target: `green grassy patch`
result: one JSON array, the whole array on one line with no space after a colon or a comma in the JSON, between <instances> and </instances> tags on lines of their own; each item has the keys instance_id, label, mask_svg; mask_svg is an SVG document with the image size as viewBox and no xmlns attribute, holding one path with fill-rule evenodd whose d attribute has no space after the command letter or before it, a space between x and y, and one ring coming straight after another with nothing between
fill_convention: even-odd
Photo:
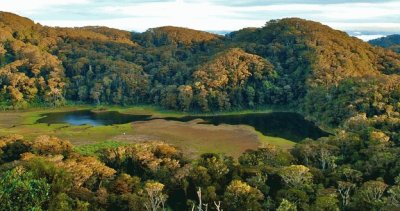
<instances>
[{"instance_id":1,"label":"green grassy patch","mask_svg":"<svg viewBox=\"0 0 400 211\"><path fill-rule=\"evenodd\" d=\"M93 111L115 111L126 114L141 115L151 115L154 117L180 117L188 115L189 113L166 110L156 106L150 106L147 105L143 106L130 106L126 107L118 106L105 106L93 107Z\"/></svg>"},{"instance_id":2,"label":"green grassy patch","mask_svg":"<svg viewBox=\"0 0 400 211\"><path fill-rule=\"evenodd\" d=\"M99 151L110 148L116 148L120 146L125 146L129 144L125 143L124 143L116 141L106 141L102 142L98 142L100 143L81 145L74 148L74 151L83 155L92 156L99 156Z\"/></svg>"},{"instance_id":3,"label":"green grassy patch","mask_svg":"<svg viewBox=\"0 0 400 211\"><path fill-rule=\"evenodd\" d=\"M255 113L267 113L283 111L294 111L288 107L278 106L280 107L275 106L261 107L253 109L226 111L220 111L222 112L217 111L204 113L205 112L184 112L169 110L167 110L158 106L145 105L133 106L121 107L123 106L113 106L103 105L98 107L93 106L91 107L92 111L96 112L109 111L117 111L121 113L129 114L142 115L153 115L153 117L181 117L190 115L191 116L202 116L225 115L237 115Z\"/></svg>"},{"instance_id":4,"label":"green grassy patch","mask_svg":"<svg viewBox=\"0 0 400 211\"><path fill-rule=\"evenodd\" d=\"M255 148L264 144L272 144L285 149L290 149L295 143L285 139L265 136L251 127L202 125L191 123L175 122L171 121L147 122L135 124L130 123L117 125L99 126L84 125L76 126L65 124L53 124L35 123L44 114L54 112L62 112L87 109L92 109L98 112L107 111L116 111L128 114L152 115L155 117L179 117L193 114L178 112L173 112L161 110L158 107L146 106L122 107L116 106L107 107L103 106L99 107L91 106L66 106L66 107L50 109L40 109L38 108L21 111L10 111L0 112L0 136L12 134L21 134L28 140L34 140L37 136L44 135L56 136L63 139L68 140L74 145L79 153L90 155L94 155L97 150L107 147L112 147L127 144L137 143L141 137L149 137L150 140L160 140L174 145L183 150L186 155L195 156L205 152L225 153L229 155L238 156L245 150L251 148ZM255 113L254 109L245 111L217 113L223 115ZM258 113L263 113L275 111L271 109L257 110Z\"/></svg>"},{"instance_id":5,"label":"green grassy patch","mask_svg":"<svg viewBox=\"0 0 400 211\"><path fill-rule=\"evenodd\" d=\"M293 148L296 143L292 141L282 138L279 137L265 136L261 133L257 131L255 131L257 134L261 143L261 147L262 146L266 144L271 144L276 146L282 149L288 150L292 148Z\"/></svg>"}]
</instances>

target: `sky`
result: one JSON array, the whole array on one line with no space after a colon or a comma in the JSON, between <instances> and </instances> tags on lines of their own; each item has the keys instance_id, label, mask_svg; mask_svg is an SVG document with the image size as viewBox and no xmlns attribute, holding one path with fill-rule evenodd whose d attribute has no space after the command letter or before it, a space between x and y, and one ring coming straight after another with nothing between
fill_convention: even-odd
<instances>
[{"instance_id":1,"label":"sky","mask_svg":"<svg viewBox=\"0 0 400 211\"><path fill-rule=\"evenodd\" d=\"M345 31L352 35L365 40L395 33L400 33L400 0L297 0L174 0L149 0L145 1L133 0L10 0L0 0L0 10L15 13L29 18L44 25L69 27L93 25L101 25L125 30L141 32L151 28L168 25L186 27L200 30L220 32L225 31L232 31L247 27L261 27L268 21L272 19L279 19L287 17L298 17L323 23L337 29Z\"/></svg>"}]
</instances>

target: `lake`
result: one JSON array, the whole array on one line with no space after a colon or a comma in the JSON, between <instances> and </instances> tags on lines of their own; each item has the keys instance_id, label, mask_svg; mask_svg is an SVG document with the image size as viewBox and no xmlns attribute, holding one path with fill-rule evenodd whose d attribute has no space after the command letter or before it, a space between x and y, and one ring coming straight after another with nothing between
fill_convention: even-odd
<instances>
[{"instance_id":1,"label":"lake","mask_svg":"<svg viewBox=\"0 0 400 211\"><path fill-rule=\"evenodd\" d=\"M140 121L147 121L155 119L163 119L173 121L187 122L196 119L202 119L205 121L200 124L209 124L218 125L222 124L239 125L248 125L253 127L258 131L267 136L279 137L294 141L300 141L306 138L311 138L316 139L324 136L328 136L329 134L318 127L312 122L307 120L299 114L290 112L255 113L231 115L220 115L192 116L178 117L154 118L150 115L137 115L123 114L115 111L95 112L88 110L78 110L80 111L60 112L44 114L42 118L37 121L37 123L45 123L49 124L66 123L73 125L82 125L86 124L95 126L121 124Z\"/></svg>"},{"instance_id":2,"label":"lake","mask_svg":"<svg viewBox=\"0 0 400 211\"><path fill-rule=\"evenodd\" d=\"M50 124L67 123L73 125L91 125L95 126L108 125L123 124L131 122L149 120L151 117L151 115L134 115L124 114L114 111L97 112L93 112L89 110L77 110L79 111L58 112L43 114L43 118L39 119L36 123L45 123Z\"/></svg>"}]
</instances>

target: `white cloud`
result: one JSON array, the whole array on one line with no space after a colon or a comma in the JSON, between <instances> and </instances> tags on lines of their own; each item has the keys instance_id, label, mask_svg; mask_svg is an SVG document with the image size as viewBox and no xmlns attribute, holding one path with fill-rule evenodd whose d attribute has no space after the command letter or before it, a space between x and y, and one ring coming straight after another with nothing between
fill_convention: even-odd
<instances>
[{"instance_id":1,"label":"white cloud","mask_svg":"<svg viewBox=\"0 0 400 211\"><path fill-rule=\"evenodd\" d=\"M323 22L323 23L332 27L338 29L346 31L373 31L380 32L378 31L398 33L400 28L400 23L388 23L384 22L378 23L357 23L337 22Z\"/></svg>"},{"instance_id":2,"label":"white cloud","mask_svg":"<svg viewBox=\"0 0 400 211\"><path fill-rule=\"evenodd\" d=\"M321 17L338 20L367 20L378 19L384 17L396 16L400 16L400 2L387 2L385 3L356 3L350 4L352 3L341 4L329 6L324 6L321 12Z\"/></svg>"},{"instance_id":3,"label":"white cloud","mask_svg":"<svg viewBox=\"0 0 400 211\"><path fill-rule=\"evenodd\" d=\"M0 4L1 6L0 10L5 11L14 12L20 14L26 15L33 14L40 12L46 12L46 9L56 6L62 6L78 4L86 4L90 3L90 0L2 0Z\"/></svg>"},{"instance_id":4,"label":"white cloud","mask_svg":"<svg viewBox=\"0 0 400 211\"><path fill-rule=\"evenodd\" d=\"M386 35L382 35L378 34L376 35L357 35L356 37L362 40L367 41L383 37Z\"/></svg>"},{"instance_id":5,"label":"white cloud","mask_svg":"<svg viewBox=\"0 0 400 211\"><path fill-rule=\"evenodd\" d=\"M235 30L245 27L260 27L267 21L264 19L256 20L236 19L233 17L238 17L237 8L212 4L206 1L202 2L187 3L181 0L173 2L162 2L142 3L125 6L108 6L97 8L100 13L111 15L120 14L118 15L129 16L126 18L122 18L85 21L87 20L69 21L49 20L41 21L42 24L53 26L68 26L103 25L128 30L144 31L149 28L168 25L172 25L204 30Z\"/></svg>"},{"instance_id":6,"label":"white cloud","mask_svg":"<svg viewBox=\"0 0 400 211\"><path fill-rule=\"evenodd\" d=\"M205 28L212 29L221 29L222 26L232 29L239 24L229 20L236 15L235 11L229 7L212 4L206 1L200 2L187 3L182 0L179 0L174 2L141 3L129 6L109 6L100 8L100 11L110 14L122 14L128 16L133 16L133 18L150 27L162 25L175 25L182 26L205 29ZM239 20L239 22L244 22Z\"/></svg>"},{"instance_id":7,"label":"white cloud","mask_svg":"<svg viewBox=\"0 0 400 211\"><path fill-rule=\"evenodd\" d=\"M387 31L400 32L400 20L387 21L393 18L400 18L400 1L394 1L367 3L313 3L307 4L303 3L297 4L291 3L271 4L265 3L261 6L254 6L243 4L239 6L233 6L229 4L218 4L213 0L195 0L187 1L183 0L169 1L129 1L120 2L108 0L99 1L91 0L8 0L1 3L1 10L9 11L28 16L32 14L39 14L40 19L34 19L45 25L60 26L104 25L111 27L129 30L143 31L149 28L166 25L180 26L203 30L235 30L246 27L261 27L267 20L288 17L298 17L322 22L336 29L353 31L358 30ZM58 15L55 10L69 8ZM53 15L46 17L46 13L51 10ZM76 18L73 14L84 14ZM86 13L89 9L92 13Z\"/></svg>"},{"instance_id":8,"label":"white cloud","mask_svg":"<svg viewBox=\"0 0 400 211\"><path fill-rule=\"evenodd\" d=\"M41 24L52 26L62 26L66 27L83 26L92 26L96 25L100 26L106 26L125 30L144 31L149 28L153 28L161 26L165 26L169 25L185 27L202 30L218 31L221 30L231 31L243 28L244 26L249 27L259 27L264 25L265 21L254 20L252 21L243 20L227 19L210 19L204 20L192 18L186 18L174 21L174 22L169 19L160 19L156 17L140 17L136 18L123 18L102 20L74 21L75 20L67 21L62 20L60 21L55 20L41 21Z\"/></svg>"},{"instance_id":9,"label":"white cloud","mask_svg":"<svg viewBox=\"0 0 400 211\"><path fill-rule=\"evenodd\" d=\"M188 4L182 0L172 2L163 2L134 4L121 6L107 6L99 8L101 12L109 14L122 14L127 16L131 16L132 21L140 21L139 24L149 26L144 28L154 27L160 25L175 25L188 27L205 30L235 30L245 27L262 26L269 19L283 18L288 16L305 18L323 22L338 29L360 29L395 30L399 29L399 23L373 23L385 18L395 16L400 17L400 2L366 3L315 4L284 4L257 6L227 6L214 4L209 1L195 1ZM366 24L362 22L373 22L370 24Z\"/></svg>"},{"instance_id":10,"label":"white cloud","mask_svg":"<svg viewBox=\"0 0 400 211\"><path fill-rule=\"evenodd\" d=\"M141 3L131 5L117 6L108 6L100 8L100 11L113 14L117 12L117 13L121 14L138 16L171 17L175 18L196 17L222 16L230 16L234 15L231 7L223 6L212 4L206 1L200 2L187 3L181 0L178 0L174 2L163 2Z\"/></svg>"}]
</instances>

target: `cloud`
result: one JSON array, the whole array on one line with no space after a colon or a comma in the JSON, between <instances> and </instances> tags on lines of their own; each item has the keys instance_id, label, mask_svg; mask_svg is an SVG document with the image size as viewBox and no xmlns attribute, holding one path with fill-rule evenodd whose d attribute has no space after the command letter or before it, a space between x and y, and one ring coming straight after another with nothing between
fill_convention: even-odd
<instances>
[{"instance_id":1,"label":"cloud","mask_svg":"<svg viewBox=\"0 0 400 211\"><path fill-rule=\"evenodd\" d=\"M180 26L203 30L235 30L246 27L259 27L264 25L268 20L289 17L298 17L321 22L337 29L353 31L358 30L386 31L400 32L400 1L354 0L329 0L325 1L315 0L249 0L245 1L239 0L149 0L145 1L135 0L123 0L119 1L105 0L23 0L12 0L2 3L2 10L14 12L27 16L46 25L60 26L104 25L112 27L129 30L143 31L149 28L165 25L171 25Z\"/></svg>"},{"instance_id":2,"label":"cloud","mask_svg":"<svg viewBox=\"0 0 400 211\"><path fill-rule=\"evenodd\" d=\"M247 1L239 0L209 0L207 1L212 2L216 4L228 5L233 6L253 6L274 5L295 4L334 4L353 3L375 3L378 1L374 0L323 0L325 1L317 0L245 0ZM380 0L380 3L396 1L397 0ZM185 0L188 2L196 2L200 0L198 0Z\"/></svg>"},{"instance_id":3,"label":"cloud","mask_svg":"<svg viewBox=\"0 0 400 211\"><path fill-rule=\"evenodd\" d=\"M90 0L2 0L0 10L4 11L8 11L26 15L27 14L33 14L41 12L45 12L49 8L55 7L72 5L79 4L86 4L90 3Z\"/></svg>"},{"instance_id":4,"label":"cloud","mask_svg":"<svg viewBox=\"0 0 400 211\"><path fill-rule=\"evenodd\" d=\"M328 22L324 24L326 24L334 28L337 28L346 31L353 31L355 30L360 31L381 32L386 32L399 33L400 25L400 23L388 23L384 22L368 23L357 23L337 22Z\"/></svg>"},{"instance_id":5,"label":"cloud","mask_svg":"<svg viewBox=\"0 0 400 211\"><path fill-rule=\"evenodd\" d=\"M287 14L287 12L291 12L295 16L302 16L311 17L324 20L336 20L334 21L343 20L349 21L360 20L379 20L379 18L386 17L396 16L400 17L400 2L386 2L382 3L353 3L331 4L279 4L273 5L251 6L245 7L247 6L238 7L237 12L242 13L249 15L259 14L261 12L267 12L277 14L279 17L279 14Z\"/></svg>"},{"instance_id":6,"label":"cloud","mask_svg":"<svg viewBox=\"0 0 400 211\"><path fill-rule=\"evenodd\" d=\"M384 35L378 34L376 35L357 35L356 37L362 40L367 41L368 41L379 38L386 36Z\"/></svg>"},{"instance_id":7,"label":"cloud","mask_svg":"<svg viewBox=\"0 0 400 211\"><path fill-rule=\"evenodd\" d=\"M225 5L216 3L216 1L186 1L178 0L180 1L149 3L138 3L129 5L115 6L107 6L99 8L103 13L114 14L122 14L127 16L134 15L133 19L143 21L150 26L170 24L189 27L206 30L231 30L238 29L249 26L262 26L267 20L288 17L299 17L319 21L332 26L338 29L349 29L352 27L366 29L371 28L390 30L398 30L399 23L390 23L382 21L388 19L400 20L400 2L362 3L358 2L354 3L338 3L339 1L325 1L332 3L328 4L312 3L318 1L310 1L306 4L288 3L290 4L252 5L233 6L228 3ZM261 1L253 1L253 4L262 4ZM370 27L364 23L370 23ZM359 23L363 27L358 27Z\"/></svg>"}]
</instances>

